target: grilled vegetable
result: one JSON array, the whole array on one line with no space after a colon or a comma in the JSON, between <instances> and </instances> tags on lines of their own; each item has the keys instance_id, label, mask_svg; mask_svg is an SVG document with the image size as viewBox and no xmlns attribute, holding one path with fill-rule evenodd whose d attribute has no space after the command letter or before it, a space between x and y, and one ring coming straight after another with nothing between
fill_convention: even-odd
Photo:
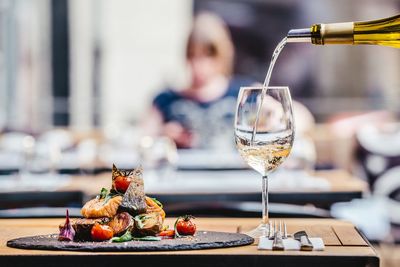
<instances>
[{"instance_id":1,"label":"grilled vegetable","mask_svg":"<svg viewBox=\"0 0 400 267\"><path fill-rule=\"evenodd\" d=\"M127 232L127 230L129 230L129 232L134 225L134 221L131 215L130 216L127 212L123 212L118 214L107 224L113 229L113 231L115 236L118 236L123 234Z\"/></svg>"},{"instance_id":2,"label":"grilled vegetable","mask_svg":"<svg viewBox=\"0 0 400 267\"><path fill-rule=\"evenodd\" d=\"M75 231L75 236L74 240L79 241L84 241L91 240L91 232L92 228L95 224L96 223L103 224L108 223L109 219L107 218L100 218L94 219L80 218L82 219L78 219L73 222L72 221L72 226Z\"/></svg>"},{"instance_id":3,"label":"grilled vegetable","mask_svg":"<svg viewBox=\"0 0 400 267\"><path fill-rule=\"evenodd\" d=\"M58 238L59 241L70 241L74 240L75 235L75 231L70 222L68 208L66 211L66 220L64 225L62 227L60 224L59 228L60 232Z\"/></svg>"},{"instance_id":4,"label":"grilled vegetable","mask_svg":"<svg viewBox=\"0 0 400 267\"><path fill-rule=\"evenodd\" d=\"M157 199L148 197L146 195L146 201L147 209L146 213L153 213L155 212L160 213L161 216L164 221L166 215L164 210L161 208L163 207L162 205Z\"/></svg>"},{"instance_id":5,"label":"grilled vegetable","mask_svg":"<svg viewBox=\"0 0 400 267\"><path fill-rule=\"evenodd\" d=\"M98 223L95 223L91 230L91 239L94 241L103 241L111 239L113 236L113 231L111 227L107 225L102 225Z\"/></svg>"},{"instance_id":6,"label":"grilled vegetable","mask_svg":"<svg viewBox=\"0 0 400 267\"><path fill-rule=\"evenodd\" d=\"M142 177L140 176L136 176L134 177L133 177L129 186L123 197L122 202L119 207L120 211L126 211L132 215L133 216L143 213L145 213L147 208L144 190L144 182Z\"/></svg>"},{"instance_id":7,"label":"grilled vegetable","mask_svg":"<svg viewBox=\"0 0 400 267\"><path fill-rule=\"evenodd\" d=\"M137 236L154 236L161 232L162 228L162 218L160 214L158 213L151 213L147 214L142 214L138 215L134 218L135 222L135 230L134 235Z\"/></svg>"},{"instance_id":8,"label":"grilled vegetable","mask_svg":"<svg viewBox=\"0 0 400 267\"><path fill-rule=\"evenodd\" d=\"M177 236L182 235L194 235L196 231L196 225L193 221L194 217L190 215L186 215L184 216L178 217L175 223L175 233Z\"/></svg>"},{"instance_id":9,"label":"grilled vegetable","mask_svg":"<svg viewBox=\"0 0 400 267\"><path fill-rule=\"evenodd\" d=\"M117 195L115 196L107 196L104 198L100 198L98 197L87 202L83 207L81 211L82 215L87 218L111 217L115 216L120 205L122 201L122 196Z\"/></svg>"}]
</instances>

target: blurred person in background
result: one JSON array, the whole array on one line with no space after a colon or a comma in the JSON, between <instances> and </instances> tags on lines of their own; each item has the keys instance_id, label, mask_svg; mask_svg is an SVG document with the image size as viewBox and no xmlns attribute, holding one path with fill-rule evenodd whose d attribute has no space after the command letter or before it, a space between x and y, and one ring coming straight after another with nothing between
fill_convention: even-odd
<instances>
[{"instance_id":1,"label":"blurred person in background","mask_svg":"<svg viewBox=\"0 0 400 267\"><path fill-rule=\"evenodd\" d=\"M188 38L186 49L186 61L191 75L189 85L181 90L168 88L154 98L150 115L146 118L145 127L148 133L154 135L163 135L173 139L179 148L234 148L234 143L232 130L237 96L241 86L252 84L252 80L242 77L233 77L232 73L234 58L234 48L229 31L222 19L211 13L201 13L195 17L191 31Z\"/></svg>"}]
</instances>

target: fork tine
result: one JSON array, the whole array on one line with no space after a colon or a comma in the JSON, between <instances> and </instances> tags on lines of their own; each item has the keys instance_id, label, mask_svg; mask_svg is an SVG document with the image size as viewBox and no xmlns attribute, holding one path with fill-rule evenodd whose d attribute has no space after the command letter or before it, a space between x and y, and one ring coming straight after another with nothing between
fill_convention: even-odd
<instances>
[{"instance_id":1,"label":"fork tine","mask_svg":"<svg viewBox=\"0 0 400 267\"><path fill-rule=\"evenodd\" d=\"M274 250L284 250L283 238L282 237L282 222L280 219L279 224L279 228L277 228L277 223L275 220L274 223L275 233L273 241L272 248Z\"/></svg>"},{"instance_id":2,"label":"fork tine","mask_svg":"<svg viewBox=\"0 0 400 267\"><path fill-rule=\"evenodd\" d=\"M269 221L269 229L270 227L269 235L269 239L272 239L274 236L274 230L273 226L272 221Z\"/></svg>"},{"instance_id":3,"label":"fork tine","mask_svg":"<svg viewBox=\"0 0 400 267\"><path fill-rule=\"evenodd\" d=\"M285 221L283 221L284 231L284 238L287 238L287 226Z\"/></svg>"}]
</instances>

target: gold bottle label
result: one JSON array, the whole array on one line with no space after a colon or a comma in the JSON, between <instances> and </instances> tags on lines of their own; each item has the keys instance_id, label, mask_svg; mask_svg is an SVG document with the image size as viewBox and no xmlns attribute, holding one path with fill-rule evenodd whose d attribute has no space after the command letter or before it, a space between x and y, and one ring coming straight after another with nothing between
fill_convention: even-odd
<instances>
[{"instance_id":1,"label":"gold bottle label","mask_svg":"<svg viewBox=\"0 0 400 267\"><path fill-rule=\"evenodd\" d=\"M346 22L344 23L318 24L313 25L311 29L312 35L312 44L318 44L322 45L327 44L354 44L354 22Z\"/></svg>"}]
</instances>

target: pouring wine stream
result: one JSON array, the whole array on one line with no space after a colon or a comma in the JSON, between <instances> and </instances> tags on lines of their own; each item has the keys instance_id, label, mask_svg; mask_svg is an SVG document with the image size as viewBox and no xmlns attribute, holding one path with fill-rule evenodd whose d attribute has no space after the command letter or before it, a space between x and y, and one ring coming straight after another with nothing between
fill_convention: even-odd
<instances>
[{"instance_id":1,"label":"pouring wine stream","mask_svg":"<svg viewBox=\"0 0 400 267\"><path fill-rule=\"evenodd\" d=\"M276 61L279 55L283 49L287 42L287 37L285 37L279 42L274 51L272 57L271 62L268 69L266 77L264 81L263 86L261 97L261 100L258 107L255 120L253 127L253 130L250 143L253 147L257 130L257 126L259 118L259 116L262 106L264 98L264 97L268 88L272 72L273 69Z\"/></svg>"}]
</instances>

